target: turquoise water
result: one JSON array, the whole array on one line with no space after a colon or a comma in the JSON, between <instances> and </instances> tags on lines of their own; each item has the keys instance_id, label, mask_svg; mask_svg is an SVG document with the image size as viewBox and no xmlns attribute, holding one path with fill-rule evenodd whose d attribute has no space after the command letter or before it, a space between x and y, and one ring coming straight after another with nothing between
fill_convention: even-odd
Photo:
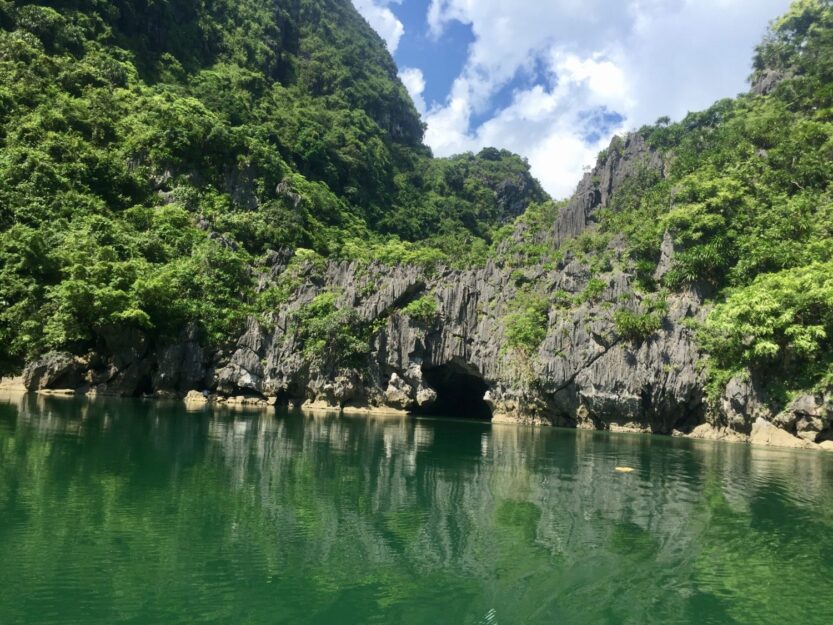
<instances>
[{"instance_id":1,"label":"turquoise water","mask_svg":"<svg viewBox=\"0 0 833 625\"><path fill-rule=\"evenodd\" d=\"M179 406L137 401L95 401L0 396L0 624L75 624L460 624L833 623L833 458L817 453L774 450L664 438L491 425L483 422L190 411ZM634 467L631 474L616 473L616 466Z\"/></svg>"}]
</instances>

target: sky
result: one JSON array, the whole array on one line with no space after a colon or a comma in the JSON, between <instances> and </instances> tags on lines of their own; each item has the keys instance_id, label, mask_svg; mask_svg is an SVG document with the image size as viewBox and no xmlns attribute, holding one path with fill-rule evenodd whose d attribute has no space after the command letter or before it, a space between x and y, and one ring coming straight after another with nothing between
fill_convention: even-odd
<instances>
[{"instance_id":1,"label":"sky","mask_svg":"<svg viewBox=\"0 0 833 625\"><path fill-rule=\"evenodd\" d=\"M492 146L511 150L529 159L532 170L550 194L559 199L572 194L583 172L614 136L669 115L674 120L746 90L754 48L764 35L768 22L787 10L791 0L351 0L386 43L399 68L400 76L427 125L425 141L439 157Z\"/></svg>"}]
</instances>

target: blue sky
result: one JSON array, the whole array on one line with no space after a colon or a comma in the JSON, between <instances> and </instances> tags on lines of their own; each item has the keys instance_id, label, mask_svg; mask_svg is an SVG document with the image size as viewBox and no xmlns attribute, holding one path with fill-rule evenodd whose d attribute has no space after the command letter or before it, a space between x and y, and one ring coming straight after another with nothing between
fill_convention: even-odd
<instances>
[{"instance_id":1,"label":"blue sky","mask_svg":"<svg viewBox=\"0 0 833 625\"><path fill-rule=\"evenodd\" d=\"M428 126L425 139L438 157L489 146L511 149L529 159L533 172L556 198L572 193L584 168L594 162L596 154L616 135L668 114L674 119L745 90L754 46L761 40L768 22L787 9L789 0L482 0L352 0L356 7L386 42L400 70L400 75Z\"/></svg>"}]
</instances>

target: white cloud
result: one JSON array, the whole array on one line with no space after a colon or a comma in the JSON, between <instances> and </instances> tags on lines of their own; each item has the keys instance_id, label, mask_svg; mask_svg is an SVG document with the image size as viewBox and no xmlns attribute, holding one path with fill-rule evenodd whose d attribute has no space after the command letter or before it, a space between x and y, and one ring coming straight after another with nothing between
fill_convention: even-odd
<instances>
[{"instance_id":1,"label":"white cloud","mask_svg":"<svg viewBox=\"0 0 833 625\"><path fill-rule=\"evenodd\" d=\"M398 3L402 0L353 0L354 6L385 41L388 49L392 55L395 52L405 31L404 26L387 5L394 3Z\"/></svg>"},{"instance_id":2,"label":"white cloud","mask_svg":"<svg viewBox=\"0 0 833 625\"><path fill-rule=\"evenodd\" d=\"M663 115L678 119L690 111L702 110L720 98L733 96L746 89L745 79L751 72L753 48L762 40L768 21L785 12L792 0L685 0L677 3L676 10L645 10L637 14L630 40L635 46L621 51L622 63L634 90L639 96L631 113L636 123L648 123Z\"/></svg>"},{"instance_id":3,"label":"white cloud","mask_svg":"<svg viewBox=\"0 0 833 625\"><path fill-rule=\"evenodd\" d=\"M444 106L433 109L426 116L428 124L426 140L438 155L448 155L489 145L504 147L527 156L534 172L551 194L561 198L572 192L584 166L592 162L599 150L605 147L613 133L624 129L619 124L590 141L586 137L593 135L598 123L588 112L597 114L618 104L631 102L629 91L622 72L612 61L600 58L583 58L557 50L549 59L548 70L554 76L558 75L557 83L551 87L539 84L515 93L511 104L472 131L468 131L471 109L467 101L464 80L454 86L460 92Z\"/></svg>"},{"instance_id":4,"label":"white cloud","mask_svg":"<svg viewBox=\"0 0 833 625\"><path fill-rule=\"evenodd\" d=\"M439 156L493 145L508 148L528 157L534 173L554 196L566 196L574 189L584 167L592 163L598 150L609 142L612 134L642 125L666 114L678 119L691 110L700 110L719 98L732 96L744 89L754 45L760 41L768 21L785 11L791 0L514 0L432 0L427 17L430 30L440 41L446 25L455 20L470 25L475 38L464 69L454 83L446 103L425 112L427 142ZM534 86L516 91L508 107L492 112L491 98L520 72L532 69L537 63L548 71ZM605 127L601 136L593 131L598 124L587 117L604 106L626 118L618 127ZM488 113L489 119L473 129L471 120Z\"/></svg>"},{"instance_id":5,"label":"white cloud","mask_svg":"<svg viewBox=\"0 0 833 625\"><path fill-rule=\"evenodd\" d=\"M426 104L423 95L426 85L423 73L419 68L403 68L399 73L399 77L409 93L416 107L420 114L425 114L426 110Z\"/></svg>"},{"instance_id":6,"label":"white cloud","mask_svg":"<svg viewBox=\"0 0 833 625\"><path fill-rule=\"evenodd\" d=\"M582 84L586 86L590 94L607 104L626 108L630 106L631 102L627 80L624 72L616 63L599 55L583 58L557 48L552 51L551 66L557 79L573 84Z\"/></svg>"}]
</instances>

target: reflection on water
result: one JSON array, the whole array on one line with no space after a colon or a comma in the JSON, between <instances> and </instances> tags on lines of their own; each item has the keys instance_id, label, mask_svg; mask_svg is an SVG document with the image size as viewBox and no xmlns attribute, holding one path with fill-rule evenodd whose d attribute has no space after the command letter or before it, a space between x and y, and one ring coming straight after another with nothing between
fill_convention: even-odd
<instances>
[{"instance_id":1,"label":"reflection on water","mask_svg":"<svg viewBox=\"0 0 833 625\"><path fill-rule=\"evenodd\" d=\"M0 623L148 623L472 623L831 623L833 610L826 598L833 589L833 460L820 454L651 437L501 426L478 422L274 414L267 412L187 412L181 405L132 401L0 396ZM616 473L616 466L634 467L633 474Z\"/></svg>"}]
</instances>

